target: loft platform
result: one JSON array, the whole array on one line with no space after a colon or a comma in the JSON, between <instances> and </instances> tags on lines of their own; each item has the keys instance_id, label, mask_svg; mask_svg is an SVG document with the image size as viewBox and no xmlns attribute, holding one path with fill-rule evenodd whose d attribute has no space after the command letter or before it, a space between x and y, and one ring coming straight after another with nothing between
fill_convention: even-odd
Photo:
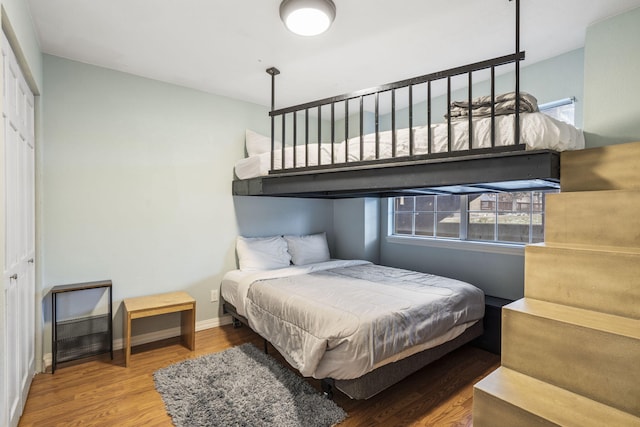
<instances>
[{"instance_id":1,"label":"loft platform","mask_svg":"<svg viewBox=\"0 0 640 427\"><path fill-rule=\"evenodd\" d=\"M315 169L286 173L282 173L242 180L232 181L233 195L242 196L271 196L325 198L371 197L385 197L412 194L466 194L478 192L559 189L560 173L560 153L550 150L514 150L508 151L492 149L481 153L473 152L450 157L431 158L322 170Z\"/></svg>"},{"instance_id":2,"label":"loft platform","mask_svg":"<svg viewBox=\"0 0 640 427\"><path fill-rule=\"evenodd\" d=\"M273 67L266 70L271 80L271 136L246 141L248 157L235 164L236 179L232 184L232 194L236 196L269 196L323 198L380 197L415 194L466 194L482 192L527 191L558 189L560 178L560 151L584 148L584 134L577 128L540 112L535 97L520 90L520 64L526 53L520 50L519 1L515 0L515 49L514 53L375 87L280 109L275 109L275 80L280 71ZM512 65L515 77L515 86L512 92L496 94L496 74ZM462 80L466 86L466 95L455 101L465 90L453 90ZM443 94L436 88L447 89Z\"/></svg>"}]
</instances>

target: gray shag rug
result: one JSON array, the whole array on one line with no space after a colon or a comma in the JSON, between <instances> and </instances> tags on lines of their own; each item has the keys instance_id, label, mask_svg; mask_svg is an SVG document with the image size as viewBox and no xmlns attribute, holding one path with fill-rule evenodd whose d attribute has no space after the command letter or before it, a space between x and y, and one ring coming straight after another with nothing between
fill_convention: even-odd
<instances>
[{"instance_id":1,"label":"gray shag rug","mask_svg":"<svg viewBox=\"0 0 640 427\"><path fill-rule=\"evenodd\" d=\"M337 424L346 418L345 411L315 389L303 379L251 344L244 344L221 352L183 361L158 370L154 374L156 388L161 395L168 413L177 427L221 426L240 426L325 427Z\"/></svg>"}]
</instances>

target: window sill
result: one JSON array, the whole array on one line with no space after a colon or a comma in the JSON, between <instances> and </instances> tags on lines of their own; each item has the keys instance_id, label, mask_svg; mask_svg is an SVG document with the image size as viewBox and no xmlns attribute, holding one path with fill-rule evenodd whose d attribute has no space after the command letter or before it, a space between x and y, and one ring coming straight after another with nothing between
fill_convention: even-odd
<instances>
[{"instance_id":1,"label":"window sill","mask_svg":"<svg viewBox=\"0 0 640 427\"><path fill-rule=\"evenodd\" d=\"M507 244L503 243L487 242L465 241L449 239L439 239L415 237L390 235L386 237L388 243L412 245L441 248L489 253L511 255L518 255L523 256L525 245Z\"/></svg>"}]
</instances>

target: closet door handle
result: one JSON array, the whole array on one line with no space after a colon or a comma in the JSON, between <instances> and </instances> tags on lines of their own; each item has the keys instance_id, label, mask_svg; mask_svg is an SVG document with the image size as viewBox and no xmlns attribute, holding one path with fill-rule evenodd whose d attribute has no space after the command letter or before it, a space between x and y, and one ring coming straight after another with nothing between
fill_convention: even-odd
<instances>
[{"instance_id":1,"label":"closet door handle","mask_svg":"<svg viewBox=\"0 0 640 427\"><path fill-rule=\"evenodd\" d=\"M15 280L17 280L18 276L17 274L12 274L14 275L10 276L10 279Z\"/></svg>"},{"instance_id":2,"label":"closet door handle","mask_svg":"<svg viewBox=\"0 0 640 427\"><path fill-rule=\"evenodd\" d=\"M29 263L34 263L34 258L32 258L27 261Z\"/></svg>"}]
</instances>

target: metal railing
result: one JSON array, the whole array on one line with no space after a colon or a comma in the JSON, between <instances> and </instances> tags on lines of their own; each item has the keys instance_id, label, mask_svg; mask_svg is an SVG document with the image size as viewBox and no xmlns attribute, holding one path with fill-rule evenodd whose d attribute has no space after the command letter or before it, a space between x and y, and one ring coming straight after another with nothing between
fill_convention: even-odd
<instances>
[{"instance_id":1,"label":"metal railing","mask_svg":"<svg viewBox=\"0 0 640 427\"><path fill-rule=\"evenodd\" d=\"M377 87L318 100L285 108L275 110L275 76L281 72L273 67L266 70L271 76L271 151L270 174L278 174L322 169L330 170L338 168L370 165L398 161L410 161L433 157L441 157L453 154L451 106L452 102L452 78L467 74L468 100L468 134L467 149L462 151L466 154L487 151L487 148L474 148L473 133L474 121L472 104L473 96L473 76L475 72L490 71L490 96L491 100L490 129L490 150L496 150L496 113L495 109L496 87L495 83L497 67L514 63L515 69L515 94L520 94L520 61L525 58L525 52L519 50L520 40L519 0L516 0L516 48L515 53L383 85ZM447 112L446 116L447 136L447 146L445 152L433 153L431 148L432 138L432 87L434 82L446 81ZM414 122L414 90L416 86L426 84L426 153L417 154L415 149ZM408 153L398 156L397 144L396 93L406 88L408 92L408 122L409 136ZM390 92L391 102L390 116L391 128L391 157L381 158L380 147L380 95ZM366 97L374 97L374 113L375 153L373 160L364 160L364 121L365 112L364 105ZM349 161L350 110L349 105L353 100L358 105L359 127L359 151L356 161ZM342 141L336 141L336 106L343 103L344 125L344 161L336 161L336 146ZM327 143L322 144L323 132L323 107L330 110L329 127L330 161L322 163L322 149ZM510 149L523 149L520 139L520 96L515 96L514 127L514 138ZM317 152L317 165L310 165L310 121L313 115L317 120L317 140L314 148ZM298 115L304 116L304 130L303 141L298 141ZM280 147L276 147L276 118L281 122L281 136ZM298 147L303 143L304 165L298 165ZM289 143L286 138L288 120L291 120L292 139ZM287 166L287 147L293 147L290 154L292 166ZM276 164L276 152L280 150L280 164ZM462 154L459 148L455 153Z\"/></svg>"}]
</instances>

